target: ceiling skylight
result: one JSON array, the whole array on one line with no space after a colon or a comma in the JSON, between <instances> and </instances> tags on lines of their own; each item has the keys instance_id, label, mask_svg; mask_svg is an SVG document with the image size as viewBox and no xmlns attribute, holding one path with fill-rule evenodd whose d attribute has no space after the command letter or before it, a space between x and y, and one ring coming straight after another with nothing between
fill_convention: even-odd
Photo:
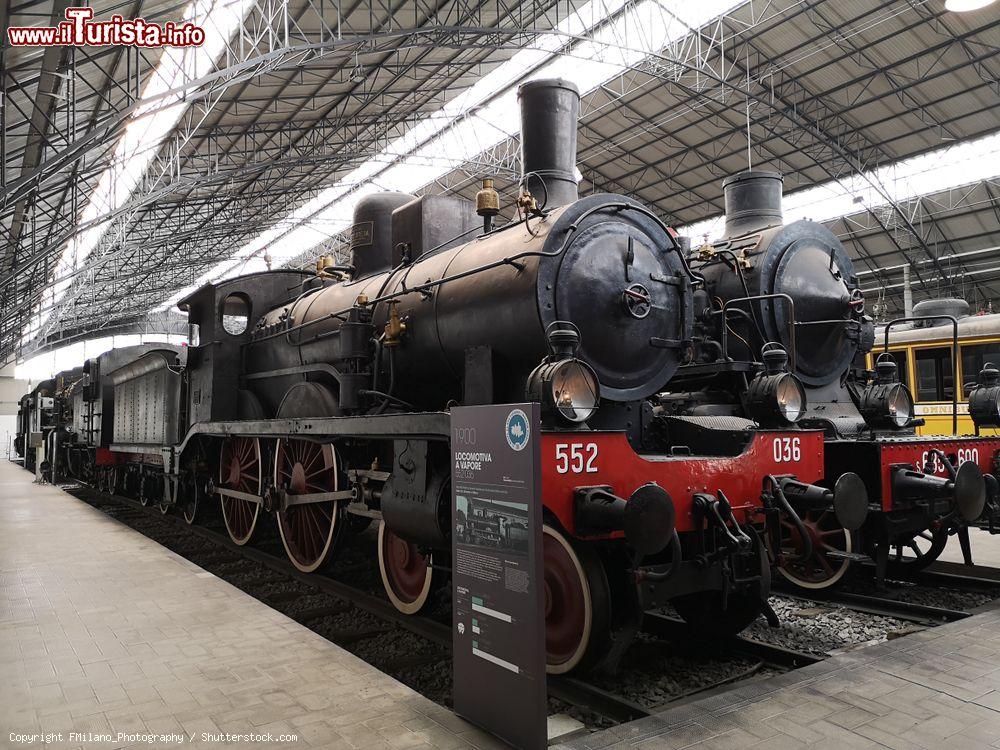
<instances>
[{"instance_id":1,"label":"ceiling skylight","mask_svg":"<svg viewBox=\"0 0 1000 750\"><path fill-rule=\"evenodd\" d=\"M518 53L358 168L202 275L195 283L177 292L156 309L165 310L206 282L266 269L265 251L273 265L280 265L349 226L355 204L365 195L382 190L414 192L515 134L520 126L515 87L524 78L562 77L573 82L585 94L713 19L742 3L731 0L709 0L697 3L680 0L649 0L623 11L625 0L594 0L556 26L556 32L540 36L532 46ZM569 37L589 36L561 52Z\"/></svg>"},{"instance_id":2,"label":"ceiling skylight","mask_svg":"<svg viewBox=\"0 0 1000 750\"><path fill-rule=\"evenodd\" d=\"M189 106L185 98L185 84L212 69L246 14L255 5L255 0L193 0L184 10L179 20L204 27L206 34L204 45L192 48L164 48L158 63L143 88L140 102L116 147L109 166L101 175L79 219L79 226L94 222L125 205L153 160L165 138L171 133ZM28 326L22 333L22 342L26 342L39 332L57 303L69 288L77 271L81 269L108 229L110 222L106 221L94 225L74 236L64 248L54 271L52 283L42 294Z\"/></svg>"},{"instance_id":3,"label":"ceiling skylight","mask_svg":"<svg viewBox=\"0 0 1000 750\"><path fill-rule=\"evenodd\" d=\"M896 203L1000 175L1000 132L979 139L945 147L867 172L828 182L786 195L781 202L785 222L806 219L820 222L857 213L865 207L876 208L888 204L882 189L891 201ZM681 234L691 237L694 244L721 236L725 217L719 216L677 228Z\"/></svg>"}]
</instances>

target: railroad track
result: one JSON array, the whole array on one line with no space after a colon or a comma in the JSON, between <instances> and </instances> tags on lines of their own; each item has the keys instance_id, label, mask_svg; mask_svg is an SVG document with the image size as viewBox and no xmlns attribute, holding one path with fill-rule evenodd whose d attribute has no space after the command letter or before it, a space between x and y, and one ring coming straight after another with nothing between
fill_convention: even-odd
<instances>
[{"instance_id":1,"label":"railroad track","mask_svg":"<svg viewBox=\"0 0 1000 750\"><path fill-rule=\"evenodd\" d=\"M803 667L823 661L822 657L743 636L732 636L724 638L714 638L704 644L735 655L758 660L763 664L785 670ZM645 633L667 640L678 641L682 639L690 641L692 634L690 628L680 620L657 612L645 612L642 628Z\"/></svg>"},{"instance_id":2,"label":"railroad track","mask_svg":"<svg viewBox=\"0 0 1000 750\"><path fill-rule=\"evenodd\" d=\"M964 564L945 561L936 561L927 568L906 579L918 584L974 591L995 592L1000 590L1000 569L982 565L965 566Z\"/></svg>"},{"instance_id":3,"label":"railroad track","mask_svg":"<svg viewBox=\"0 0 1000 750\"><path fill-rule=\"evenodd\" d=\"M797 601L835 604L860 612L903 620L925 625L938 625L971 617L971 612L898 600L891 597L830 590L810 591L806 592L776 583L772 588L772 593Z\"/></svg>"},{"instance_id":4,"label":"railroad track","mask_svg":"<svg viewBox=\"0 0 1000 750\"><path fill-rule=\"evenodd\" d=\"M138 501L119 495L104 495L84 484L65 489L78 495L85 494L111 500L134 511L138 515L159 519L216 544L229 556L223 560L249 559L275 572L306 584L322 592L346 601L363 611L415 634L450 651L453 643L450 625L426 618L401 613L387 601L330 577L314 573L302 573L284 558L253 547L236 545L228 536L203 526L186 524L181 517L170 514L162 514L153 506L142 506ZM550 675L547 681L549 695L568 704L586 709L614 723L623 723L650 715L650 710L633 701L600 688L576 677ZM299 612L294 618L308 627L308 620L346 611L343 607L331 606ZM384 634L386 630L371 630L348 634L346 638L337 640L342 646L347 641ZM271 606L280 605L282 596L260 598Z\"/></svg>"}]
</instances>

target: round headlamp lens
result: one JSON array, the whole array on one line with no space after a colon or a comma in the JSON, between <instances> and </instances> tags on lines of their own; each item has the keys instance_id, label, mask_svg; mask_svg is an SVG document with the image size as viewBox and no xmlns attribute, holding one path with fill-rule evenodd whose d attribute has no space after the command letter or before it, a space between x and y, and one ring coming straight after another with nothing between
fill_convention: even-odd
<instances>
[{"instance_id":1,"label":"round headlamp lens","mask_svg":"<svg viewBox=\"0 0 1000 750\"><path fill-rule=\"evenodd\" d=\"M901 384L897 384L890 391L887 401L887 405L889 418L893 425L897 427L903 427L909 422L913 415L914 409L912 399L907 389Z\"/></svg>"},{"instance_id":2,"label":"round headlamp lens","mask_svg":"<svg viewBox=\"0 0 1000 750\"><path fill-rule=\"evenodd\" d=\"M599 400L599 382L593 370L583 362L572 358L557 365L552 373L550 382L552 401L562 417L573 422L583 422L590 418L596 410Z\"/></svg>"},{"instance_id":3,"label":"round headlamp lens","mask_svg":"<svg viewBox=\"0 0 1000 750\"><path fill-rule=\"evenodd\" d=\"M795 423L802 415L805 407L805 395L803 387L793 375L786 374L781 379L777 387L775 396L779 413L789 422Z\"/></svg>"}]
</instances>

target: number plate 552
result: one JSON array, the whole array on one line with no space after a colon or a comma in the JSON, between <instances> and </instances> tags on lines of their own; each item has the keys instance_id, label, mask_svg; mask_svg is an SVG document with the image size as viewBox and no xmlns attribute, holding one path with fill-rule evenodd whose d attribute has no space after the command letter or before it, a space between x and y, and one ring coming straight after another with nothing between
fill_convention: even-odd
<instances>
[{"instance_id":1,"label":"number plate 552","mask_svg":"<svg viewBox=\"0 0 1000 750\"><path fill-rule=\"evenodd\" d=\"M555 464L557 473L562 474L572 473L576 474L583 473L598 473L596 462L598 455L598 445L594 443L558 443L555 447Z\"/></svg>"}]
</instances>

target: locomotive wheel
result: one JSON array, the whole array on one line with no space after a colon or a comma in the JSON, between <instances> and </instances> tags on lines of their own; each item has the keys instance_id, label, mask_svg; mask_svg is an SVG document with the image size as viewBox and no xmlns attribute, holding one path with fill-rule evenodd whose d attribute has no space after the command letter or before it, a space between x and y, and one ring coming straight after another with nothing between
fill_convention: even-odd
<instances>
[{"instance_id":1,"label":"locomotive wheel","mask_svg":"<svg viewBox=\"0 0 1000 750\"><path fill-rule=\"evenodd\" d=\"M198 481L196 476L192 473L181 480L181 485L179 489L178 503L185 521L189 525L193 525L197 518L197 514L203 490Z\"/></svg>"},{"instance_id":2,"label":"locomotive wheel","mask_svg":"<svg viewBox=\"0 0 1000 750\"><path fill-rule=\"evenodd\" d=\"M170 480L164 476L159 478L157 484L160 491L160 501L156 504L162 515L167 515L172 505L164 501L164 497L169 487Z\"/></svg>"},{"instance_id":3,"label":"locomotive wheel","mask_svg":"<svg viewBox=\"0 0 1000 750\"><path fill-rule=\"evenodd\" d=\"M135 473L136 493L139 501L142 506L147 507L150 503L150 494L147 486L148 482L148 478L145 473L141 469Z\"/></svg>"},{"instance_id":4,"label":"locomotive wheel","mask_svg":"<svg viewBox=\"0 0 1000 750\"><path fill-rule=\"evenodd\" d=\"M574 545L555 528L545 525L543 531L544 594L547 672L551 674L562 674L592 663L603 654L610 628L610 590L603 566L596 552L591 547Z\"/></svg>"},{"instance_id":5,"label":"locomotive wheel","mask_svg":"<svg viewBox=\"0 0 1000 750\"><path fill-rule=\"evenodd\" d=\"M803 541L799 528L783 517L781 523L781 550L792 550L784 555L784 561L779 567L779 572L787 581L800 588L817 590L832 587L844 577L851 565L851 560L829 558L826 553L832 551L853 552L856 546L853 534L840 526L832 510L822 509L802 514L802 520L812 544L812 555L802 562L796 559L803 549Z\"/></svg>"},{"instance_id":6,"label":"locomotive wheel","mask_svg":"<svg viewBox=\"0 0 1000 750\"><path fill-rule=\"evenodd\" d=\"M891 545L888 560L889 564L898 571L915 571L922 570L937 559L946 547L949 536L948 529L939 529L934 531L926 530L920 532L907 541Z\"/></svg>"},{"instance_id":7,"label":"locomotive wheel","mask_svg":"<svg viewBox=\"0 0 1000 750\"><path fill-rule=\"evenodd\" d=\"M257 438L235 437L224 442L221 449L219 468L219 484L223 487L259 496L262 483L262 467L260 443ZM244 545L249 542L256 528L261 504L238 498L221 496L221 506L224 522L231 538L237 545Z\"/></svg>"},{"instance_id":8,"label":"locomotive wheel","mask_svg":"<svg viewBox=\"0 0 1000 750\"><path fill-rule=\"evenodd\" d=\"M378 555L381 578L387 595L397 610L406 614L414 614L420 611L427 602L432 587L433 570L414 544L403 539L391 531L384 522L379 526L378 543Z\"/></svg>"},{"instance_id":9,"label":"locomotive wheel","mask_svg":"<svg viewBox=\"0 0 1000 750\"><path fill-rule=\"evenodd\" d=\"M339 529L337 521L338 504L334 501L292 506L277 513L278 526L282 542L289 559L297 569L303 572L313 572L324 566L331 557ZM332 445L322 445L308 440L279 440L276 447L274 481L276 487L286 487L289 495L329 492L337 492L339 484L337 458Z\"/></svg>"}]
</instances>

